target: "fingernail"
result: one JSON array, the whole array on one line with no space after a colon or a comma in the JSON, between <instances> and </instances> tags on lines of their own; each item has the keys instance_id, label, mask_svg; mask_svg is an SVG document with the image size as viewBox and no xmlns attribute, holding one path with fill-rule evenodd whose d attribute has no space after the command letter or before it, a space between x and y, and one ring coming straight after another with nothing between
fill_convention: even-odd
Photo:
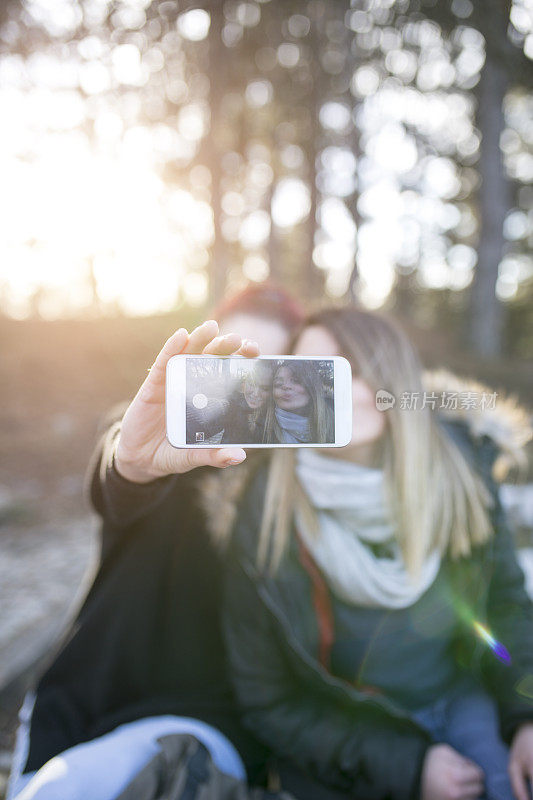
<instances>
[{"instance_id":1,"label":"fingernail","mask_svg":"<svg viewBox=\"0 0 533 800\"><path fill-rule=\"evenodd\" d=\"M231 465L235 465L241 463L246 458L246 454L244 452L241 457L241 455L234 455L227 458L224 462L224 464L228 466Z\"/></svg>"}]
</instances>

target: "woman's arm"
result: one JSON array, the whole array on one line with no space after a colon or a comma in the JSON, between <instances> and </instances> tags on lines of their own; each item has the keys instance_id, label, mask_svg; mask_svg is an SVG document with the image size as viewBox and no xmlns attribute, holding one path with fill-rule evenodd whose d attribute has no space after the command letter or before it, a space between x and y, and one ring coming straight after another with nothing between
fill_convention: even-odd
<instances>
[{"instance_id":1,"label":"woman's arm","mask_svg":"<svg viewBox=\"0 0 533 800\"><path fill-rule=\"evenodd\" d=\"M453 425L449 430L459 447L463 450L473 469L478 472L495 502L490 516L494 527L493 537L478 553L478 557L487 556L485 575L488 582L486 615L490 634L505 646L511 657L510 663L500 661L488 646L482 651L481 668L488 689L498 702L500 715L501 732L505 741L510 743L519 725L524 722L533 720L533 701L530 687L525 682L533 673L533 605L526 591L524 574L517 560L513 536L501 502L499 486L493 476L493 467L500 449L496 442L487 434L478 439L462 435L456 436ZM526 691L520 694L520 686Z\"/></svg>"},{"instance_id":2,"label":"woman's arm","mask_svg":"<svg viewBox=\"0 0 533 800\"><path fill-rule=\"evenodd\" d=\"M217 323L211 319L188 334L182 327L167 340L131 403L115 407L108 419L106 429L93 454L86 475L86 491L93 506L103 519L116 526L125 527L148 512L162 501L175 483L176 475L183 474L203 465L223 467L242 461L245 457L244 451L229 448L211 449L179 449L171 446L166 437L165 408L165 379L167 362L176 354L244 355L251 357L258 355L258 345L231 334L219 337Z\"/></svg>"},{"instance_id":3,"label":"woman's arm","mask_svg":"<svg viewBox=\"0 0 533 800\"><path fill-rule=\"evenodd\" d=\"M107 427L98 442L89 463L85 479L85 493L94 510L101 516L102 520L120 528L127 527L161 503L175 483L177 475L170 475L144 483L136 483L124 477L118 470L115 463L115 453L121 430L122 417L127 404L123 404L114 408L107 416Z\"/></svg>"},{"instance_id":4,"label":"woman's arm","mask_svg":"<svg viewBox=\"0 0 533 800\"><path fill-rule=\"evenodd\" d=\"M336 695L334 688L319 680L316 687L307 686L295 675L282 639L283 633L275 625L269 611L263 604L252 581L240 565L234 563L228 570L226 583L224 625L232 676L243 714L244 724L276 752L293 761L314 777L325 784L368 799L390 797L406 800L419 797L421 773L427 749L431 744L430 737L416 725L394 718L378 706L364 708L351 705L342 690Z\"/></svg>"}]
</instances>

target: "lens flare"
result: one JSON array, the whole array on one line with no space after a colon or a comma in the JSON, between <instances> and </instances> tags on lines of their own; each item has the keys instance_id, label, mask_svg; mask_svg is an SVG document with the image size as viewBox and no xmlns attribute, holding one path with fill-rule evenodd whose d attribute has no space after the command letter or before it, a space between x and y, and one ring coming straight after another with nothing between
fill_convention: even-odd
<instances>
[{"instance_id":1,"label":"lens flare","mask_svg":"<svg viewBox=\"0 0 533 800\"><path fill-rule=\"evenodd\" d=\"M511 657L508 651L502 643L497 641L482 624L474 620L472 624L476 632L481 639L486 642L499 660L507 664L511 664Z\"/></svg>"}]
</instances>

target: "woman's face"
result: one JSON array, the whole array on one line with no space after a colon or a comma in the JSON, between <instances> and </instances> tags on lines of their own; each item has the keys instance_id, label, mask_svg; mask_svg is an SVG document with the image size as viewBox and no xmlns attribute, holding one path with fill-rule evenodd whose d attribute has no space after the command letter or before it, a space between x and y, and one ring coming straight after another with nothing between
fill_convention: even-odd
<instances>
[{"instance_id":1,"label":"woman's face","mask_svg":"<svg viewBox=\"0 0 533 800\"><path fill-rule=\"evenodd\" d=\"M279 322L270 320L247 313L236 312L219 321L220 335L235 333L258 343L261 355L274 355L288 353L290 331Z\"/></svg>"},{"instance_id":2,"label":"woman's face","mask_svg":"<svg viewBox=\"0 0 533 800\"><path fill-rule=\"evenodd\" d=\"M247 404L252 411L260 408L266 403L270 388L270 384L267 376L260 375L253 380L245 381L243 392Z\"/></svg>"},{"instance_id":3,"label":"woman's face","mask_svg":"<svg viewBox=\"0 0 533 800\"><path fill-rule=\"evenodd\" d=\"M376 408L374 393L365 381L358 377L354 377L352 383L352 405L353 419L352 438L350 444L344 450L362 445L374 443L379 439L385 430L386 422L385 414ZM305 329L297 341L293 353L302 357L319 355L324 356L333 356L340 355L338 344L333 336L327 329L320 326L311 326Z\"/></svg>"},{"instance_id":4,"label":"woman's face","mask_svg":"<svg viewBox=\"0 0 533 800\"><path fill-rule=\"evenodd\" d=\"M283 410L290 411L294 411L303 407L309 402L310 398L308 393L304 386L295 379L289 367L284 366L279 368L276 373L273 383L273 395L276 405Z\"/></svg>"}]
</instances>

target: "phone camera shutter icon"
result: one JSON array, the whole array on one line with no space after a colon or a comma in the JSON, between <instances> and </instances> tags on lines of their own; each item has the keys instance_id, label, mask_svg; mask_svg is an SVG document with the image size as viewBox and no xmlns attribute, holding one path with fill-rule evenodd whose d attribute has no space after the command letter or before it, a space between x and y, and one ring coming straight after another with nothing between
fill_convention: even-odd
<instances>
[{"instance_id":1,"label":"phone camera shutter icon","mask_svg":"<svg viewBox=\"0 0 533 800\"><path fill-rule=\"evenodd\" d=\"M202 393L198 393L193 396L192 401L193 406L197 409L202 409L206 407L208 403L208 399L206 395Z\"/></svg>"},{"instance_id":2,"label":"phone camera shutter icon","mask_svg":"<svg viewBox=\"0 0 533 800\"><path fill-rule=\"evenodd\" d=\"M375 400L376 408L381 411L386 411L394 407L396 400L395 396L386 390L381 389L376 392L376 396Z\"/></svg>"},{"instance_id":3,"label":"phone camera shutter icon","mask_svg":"<svg viewBox=\"0 0 533 800\"><path fill-rule=\"evenodd\" d=\"M196 442L203 442L204 440L204 433L203 431L201 432L196 432Z\"/></svg>"}]
</instances>

